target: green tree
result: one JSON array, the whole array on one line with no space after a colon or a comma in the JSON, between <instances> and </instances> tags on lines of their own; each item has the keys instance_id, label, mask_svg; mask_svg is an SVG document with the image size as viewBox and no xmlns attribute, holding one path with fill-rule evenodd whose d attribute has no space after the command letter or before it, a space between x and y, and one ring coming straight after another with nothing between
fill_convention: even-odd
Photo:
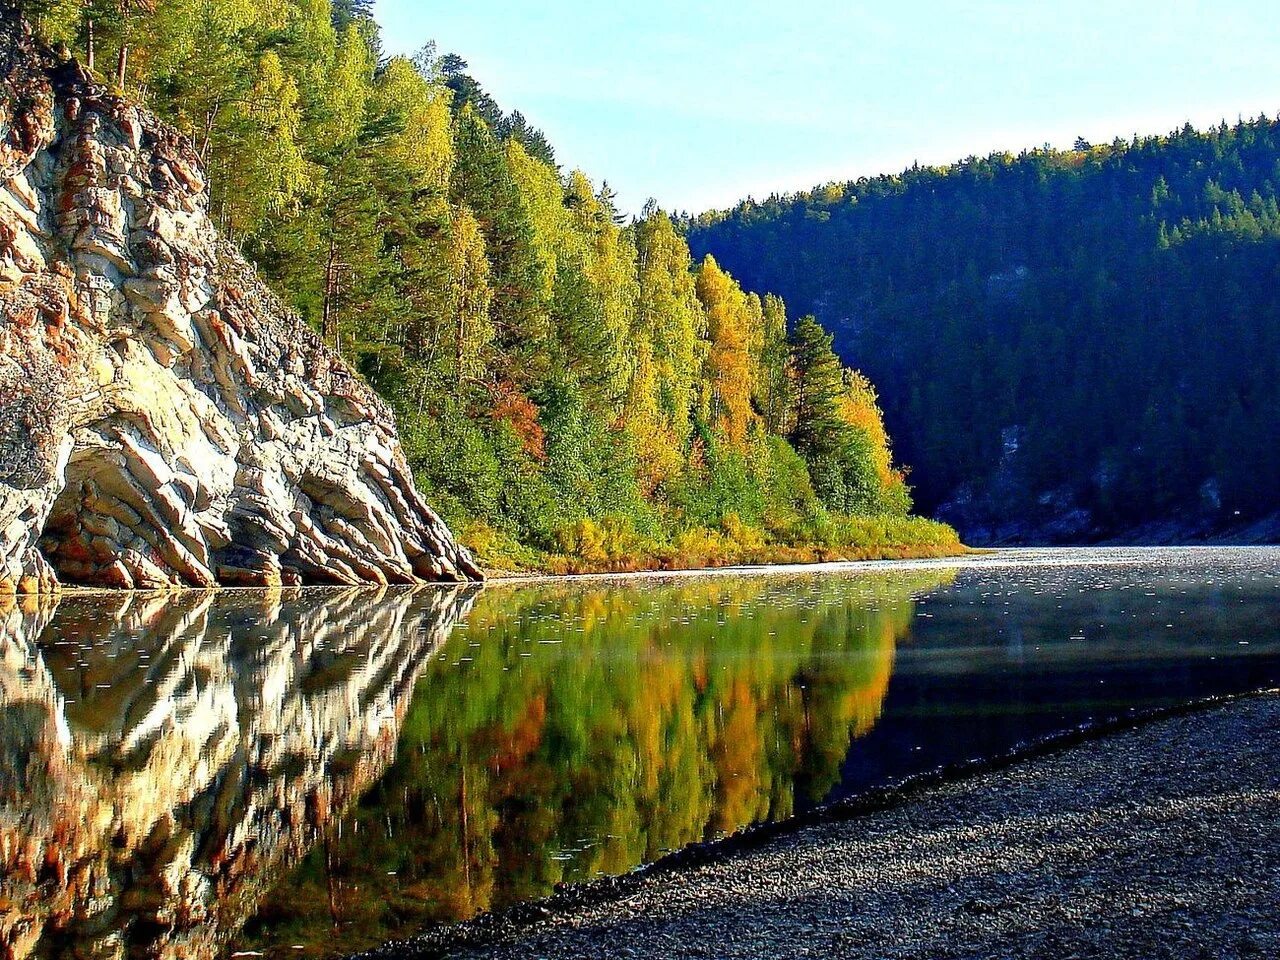
<instances>
[{"instance_id":1,"label":"green tree","mask_svg":"<svg viewBox=\"0 0 1280 960\"><path fill-rule=\"evenodd\" d=\"M843 372L840 362L832 350L832 338L810 314L797 321L791 337L791 367L794 377L795 409L790 440L800 452L813 457L831 454L839 447L842 424L839 415L839 401L844 392Z\"/></svg>"},{"instance_id":2,"label":"green tree","mask_svg":"<svg viewBox=\"0 0 1280 960\"><path fill-rule=\"evenodd\" d=\"M539 293L542 288L543 266L537 258L535 234L515 177L502 146L480 114L468 105L463 107L455 122L455 164L449 197L457 205L466 207L476 218L484 236L489 257L493 288L492 316L503 363L502 375L526 383L545 367L547 357L538 355L537 346L543 343L550 332L549 321Z\"/></svg>"}]
</instances>

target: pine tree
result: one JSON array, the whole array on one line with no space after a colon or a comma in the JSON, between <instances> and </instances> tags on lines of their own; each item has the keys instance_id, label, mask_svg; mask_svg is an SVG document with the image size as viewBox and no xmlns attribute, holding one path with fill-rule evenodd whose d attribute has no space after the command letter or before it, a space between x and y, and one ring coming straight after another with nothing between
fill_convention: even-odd
<instances>
[{"instance_id":1,"label":"pine tree","mask_svg":"<svg viewBox=\"0 0 1280 960\"><path fill-rule=\"evenodd\" d=\"M374 14L374 0L332 0L331 20L335 29L341 31L354 23L372 21Z\"/></svg>"}]
</instances>

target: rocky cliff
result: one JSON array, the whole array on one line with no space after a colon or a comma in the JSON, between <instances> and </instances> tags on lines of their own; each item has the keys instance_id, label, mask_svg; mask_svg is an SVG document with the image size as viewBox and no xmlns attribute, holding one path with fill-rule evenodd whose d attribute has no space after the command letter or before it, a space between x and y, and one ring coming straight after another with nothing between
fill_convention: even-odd
<instances>
[{"instance_id":1,"label":"rocky cliff","mask_svg":"<svg viewBox=\"0 0 1280 960\"><path fill-rule=\"evenodd\" d=\"M481 576L472 560L415 491L389 409L300 321L277 302L234 248L220 239L207 214L206 178L189 143L154 117L101 87L79 67L39 46L22 26L0 20L0 592L42 592L63 581L125 588L144 587L466 580Z\"/></svg>"}]
</instances>

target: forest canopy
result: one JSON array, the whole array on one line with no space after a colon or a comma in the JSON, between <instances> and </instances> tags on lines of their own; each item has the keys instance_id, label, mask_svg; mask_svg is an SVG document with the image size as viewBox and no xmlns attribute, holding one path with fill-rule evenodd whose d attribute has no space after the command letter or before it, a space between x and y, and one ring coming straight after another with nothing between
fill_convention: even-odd
<instances>
[{"instance_id":1,"label":"forest canopy","mask_svg":"<svg viewBox=\"0 0 1280 960\"><path fill-rule=\"evenodd\" d=\"M794 308L813 313L834 333L836 351L858 363L883 391L887 425L914 468L921 506L957 523L968 540L1083 540L1132 535L1183 539L1264 522L1280 510L1280 455L1274 423L1280 392L1280 120L1262 117L1200 132L1188 126L1164 136L970 158L947 167L913 167L901 174L828 184L803 193L742 204L683 223L696 255L712 254L747 285L780 292Z\"/></svg>"},{"instance_id":2,"label":"forest canopy","mask_svg":"<svg viewBox=\"0 0 1280 960\"><path fill-rule=\"evenodd\" d=\"M539 566L565 570L949 551L958 545L952 530L907 516L911 502L903 471L894 464L874 391L863 377L841 367L817 322L789 323L782 299L750 293L710 256L695 261L671 219L652 203L634 220L619 212L608 186L560 165L546 137L519 113L501 108L460 57L427 45L414 57L386 55L368 0L32 0L20 6L46 40L89 63L100 79L143 102L190 137L207 169L212 217L270 283L392 405L419 487L486 564L510 569Z\"/></svg>"}]
</instances>

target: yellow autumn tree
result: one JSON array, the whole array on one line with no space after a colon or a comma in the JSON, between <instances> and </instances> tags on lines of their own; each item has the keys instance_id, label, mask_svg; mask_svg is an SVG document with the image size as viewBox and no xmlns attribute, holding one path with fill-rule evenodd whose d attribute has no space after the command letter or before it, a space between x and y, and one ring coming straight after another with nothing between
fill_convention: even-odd
<instances>
[{"instance_id":1,"label":"yellow autumn tree","mask_svg":"<svg viewBox=\"0 0 1280 960\"><path fill-rule=\"evenodd\" d=\"M653 210L636 228L639 297L636 310L634 337L651 343L658 391L657 404L664 419L681 440L687 438L690 428L690 418L696 398L696 384L701 375L708 347L706 340L707 322L699 301L687 242L676 230L668 216L660 210Z\"/></svg>"},{"instance_id":2,"label":"yellow autumn tree","mask_svg":"<svg viewBox=\"0 0 1280 960\"><path fill-rule=\"evenodd\" d=\"M221 210L227 230L234 236L242 236L255 230L267 215L281 215L292 208L311 182L312 169L305 156L299 138L302 122L299 90L293 78L287 74L278 55L270 50L262 55L249 100L238 108L239 119L221 154L225 164L214 173L214 205ZM246 144L251 141L255 144L251 150ZM236 150L244 145L243 154Z\"/></svg>"},{"instance_id":3,"label":"yellow autumn tree","mask_svg":"<svg viewBox=\"0 0 1280 960\"><path fill-rule=\"evenodd\" d=\"M333 55L324 73L323 81L326 99L322 109L315 111L315 125L314 138L321 149L329 149L350 143L359 134L372 90L372 81L377 63L372 51L356 26L352 24L347 27L333 45Z\"/></svg>"},{"instance_id":4,"label":"yellow autumn tree","mask_svg":"<svg viewBox=\"0 0 1280 960\"><path fill-rule=\"evenodd\" d=\"M696 288L706 319L709 346L704 384L704 412L711 427L733 446L743 447L751 427L758 419L752 407L751 398L755 380L751 350L758 333L752 327L758 320L758 310L754 310L738 283L708 254L698 269Z\"/></svg>"},{"instance_id":5,"label":"yellow autumn tree","mask_svg":"<svg viewBox=\"0 0 1280 960\"><path fill-rule=\"evenodd\" d=\"M402 57L394 57L380 71L375 91L383 111L400 120L400 129L390 140L387 148L401 167L412 174L414 181L420 186L443 192L447 187L454 160L450 108L451 94L449 90L424 78L410 61Z\"/></svg>"},{"instance_id":6,"label":"yellow autumn tree","mask_svg":"<svg viewBox=\"0 0 1280 960\"><path fill-rule=\"evenodd\" d=\"M538 267L537 292L545 310L552 301L559 258L577 245L569 230L567 211L564 202L564 187L556 171L530 154L518 140L511 138L505 145L508 166L519 189L520 199L533 233L532 243Z\"/></svg>"},{"instance_id":7,"label":"yellow autumn tree","mask_svg":"<svg viewBox=\"0 0 1280 960\"><path fill-rule=\"evenodd\" d=\"M761 411L768 431L779 436L788 436L793 428L793 386L789 368L790 346L788 340L786 306L781 298L771 294L764 297L762 305L762 329L755 397L756 407Z\"/></svg>"},{"instance_id":8,"label":"yellow autumn tree","mask_svg":"<svg viewBox=\"0 0 1280 960\"><path fill-rule=\"evenodd\" d=\"M531 246L536 264L536 291L543 309L549 312L562 349L564 365L612 407L624 397L635 361L628 339L636 296L635 251L630 239L615 223L584 173L574 170L563 182L554 169L531 154L513 137L505 145L507 164L519 189L521 207L531 230Z\"/></svg>"},{"instance_id":9,"label":"yellow autumn tree","mask_svg":"<svg viewBox=\"0 0 1280 960\"><path fill-rule=\"evenodd\" d=\"M489 313L492 300L489 265L486 256L485 240L478 221L465 208L454 211L450 224L448 312L455 321L448 337L455 381L460 385L464 380L481 377L484 371L486 353L494 337L494 329Z\"/></svg>"},{"instance_id":10,"label":"yellow autumn tree","mask_svg":"<svg viewBox=\"0 0 1280 960\"><path fill-rule=\"evenodd\" d=\"M894 465L889 438L883 422L883 416L874 387L860 371L845 369L843 373L843 390L839 398L837 410L840 419L859 430L869 440L867 447L881 486L881 499L891 511L905 513L909 508L909 496L903 471Z\"/></svg>"},{"instance_id":11,"label":"yellow autumn tree","mask_svg":"<svg viewBox=\"0 0 1280 960\"><path fill-rule=\"evenodd\" d=\"M581 241L581 270L591 289L594 329L590 338L596 357L598 384L605 397L617 403L621 402L626 393L633 365L633 357L628 345L632 312L636 298L636 255L634 245L613 220L613 211L596 195L593 185L584 173L575 169L569 176L565 192L565 202L574 231Z\"/></svg>"},{"instance_id":12,"label":"yellow autumn tree","mask_svg":"<svg viewBox=\"0 0 1280 960\"><path fill-rule=\"evenodd\" d=\"M637 260L637 296L629 340L633 356L632 375L627 397L625 420L636 439L641 481L649 490L677 472L683 464L685 444L692 429L691 417L697 397L696 385L706 358L706 321L698 299L688 246L665 213L651 205L633 230Z\"/></svg>"}]
</instances>

